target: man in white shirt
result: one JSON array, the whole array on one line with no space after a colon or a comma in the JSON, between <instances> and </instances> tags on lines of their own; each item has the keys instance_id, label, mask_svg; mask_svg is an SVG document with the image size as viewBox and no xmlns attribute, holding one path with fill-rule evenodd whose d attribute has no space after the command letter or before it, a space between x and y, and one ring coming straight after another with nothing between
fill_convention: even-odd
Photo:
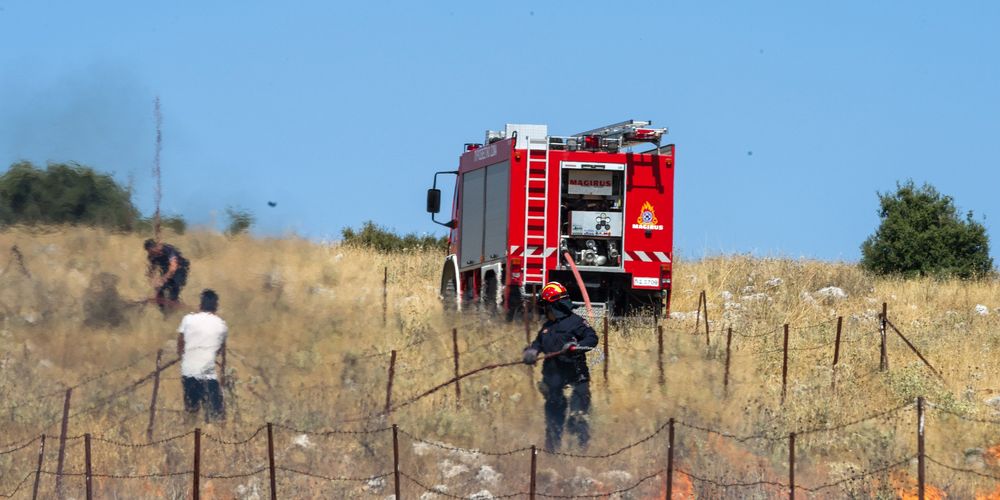
<instances>
[{"instance_id":1,"label":"man in white shirt","mask_svg":"<svg viewBox=\"0 0 1000 500\"><path fill-rule=\"evenodd\" d=\"M197 414L205 402L205 421L226 419L222 392L215 367L215 360L219 351L224 348L228 332L228 328L224 320L216 315L219 298L213 290L207 289L200 294L200 312L188 314L183 318L178 330L177 350L181 360L181 371L186 412Z\"/></svg>"}]
</instances>

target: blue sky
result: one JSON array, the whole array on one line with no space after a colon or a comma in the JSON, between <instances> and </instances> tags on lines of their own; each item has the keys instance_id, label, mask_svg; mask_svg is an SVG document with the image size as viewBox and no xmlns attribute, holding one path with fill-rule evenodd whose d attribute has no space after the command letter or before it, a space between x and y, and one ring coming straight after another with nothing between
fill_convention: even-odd
<instances>
[{"instance_id":1,"label":"blue sky","mask_svg":"<svg viewBox=\"0 0 1000 500\"><path fill-rule=\"evenodd\" d=\"M133 183L141 210L152 212L153 98L160 95L164 116L164 210L198 223L221 223L226 206L246 207L258 217L260 234L298 233L313 238L337 238L340 228L369 219L398 230L441 233L422 209L433 171L455 167L463 142L480 142L484 130L509 123L543 123L559 135L631 118L646 119L670 128L669 141L678 144L675 246L683 257L736 252L827 259L858 260L860 244L878 225L876 192L893 190L898 179L929 182L985 223L993 239L992 256L1000 257L1000 162L996 153L1000 127L1000 2L643 2L625 7L616 2L63 2L0 0L0 166L17 161L79 161Z\"/></svg>"}]
</instances>

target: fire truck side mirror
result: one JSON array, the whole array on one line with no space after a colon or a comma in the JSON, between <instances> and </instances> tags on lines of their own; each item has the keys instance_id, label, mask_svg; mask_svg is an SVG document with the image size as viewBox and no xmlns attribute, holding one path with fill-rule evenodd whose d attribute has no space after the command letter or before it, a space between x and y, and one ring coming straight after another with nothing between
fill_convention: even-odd
<instances>
[{"instance_id":1,"label":"fire truck side mirror","mask_svg":"<svg viewBox=\"0 0 1000 500\"><path fill-rule=\"evenodd\" d=\"M428 213L435 214L440 212L440 208L441 190L434 188L430 188L427 192L426 208Z\"/></svg>"}]
</instances>

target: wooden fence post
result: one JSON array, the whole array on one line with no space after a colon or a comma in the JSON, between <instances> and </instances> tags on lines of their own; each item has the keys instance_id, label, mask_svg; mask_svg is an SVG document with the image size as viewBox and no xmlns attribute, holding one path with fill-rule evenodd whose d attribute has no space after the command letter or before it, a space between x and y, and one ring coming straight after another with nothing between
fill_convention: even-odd
<instances>
[{"instance_id":1,"label":"wooden fence post","mask_svg":"<svg viewBox=\"0 0 1000 500\"><path fill-rule=\"evenodd\" d=\"M93 500L92 481L92 466L91 443L91 436L88 432L84 434L85 448L85 482L86 500Z\"/></svg>"},{"instance_id":2,"label":"wooden fence post","mask_svg":"<svg viewBox=\"0 0 1000 500\"><path fill-rule=\"evenodd\" d=\"M880 316L880 371L885 371L889 369L889 363L887 349L887 303L883 301L882 312Z\"/></svg>"},{"instance_id":3,"label":"wooden fence post","mask_svg":"<svg viewBox=\"0 0 1000 500\"><path fill-rule=\"evenodd\" d=\"M453 346L454 362L454 375L456 379L455 383L456 399L456 403L460 405L461 403L461 393L460 382L458 378L460 374L459 353L458 338L458 333L457 328L453 328L452 331Z\"/></svg>"},{"instance_id":4,"label":"wooden fence post","mask_svg":"<svg viewBox=\"0 0 1000 500\"><path fill-rule=\"evenodd\" d=\"M64 498L63 484L62 481L65 459L65 452L68 429L69 415L72 392L72 387L66 390L62 420L57 463L56 478L56 494L57 498Z\"/></svg>"},{"instance_id":5,"label":"wooden fence post","mask_svg":"<svg viewBox=\"0 0 1000 500\"><path fill-rule=\"evenodd\" d=\"M918 500L925 500L925 421L924 398L921 396L917 398L917 419L918 427L917 431L918 445Z\"/></svg>"},{"instance_id":6,"label":"wooden fence post","mask_svg":"<svg viewBox=\"0 0 1000 500\"><path fill-rule=\"evenodd\" d=\"M786 398L787 388L788 357L789 328L789 324L785 323L784 328L783 355L782 378L781 404L784 404Z\"/></svg>"},{"instance_id":7,"label":"wooden fence post","mask_svg":"<svg viewBox=\"0 0 1000 500\"><path fill-rule=\"evenodd\" d=\"M395 366L397 354L397 350L391 350L390 363L388 373L388 379L386 393L385 407L384 411L387 415L391 413L393 379L395 374Z\"/></svg>"},{"instance_id":8,"label":"wooden fence post","mask_svg":"<svg viewBox=\"0 0 1000 500\"><path fill-rule=\"evenodd\" d=\"M269 421L267 424L268 452L269 477L271 500L277 500L276 487L276 473L274 453L273 424Z\"/></svg>"},{"instance_id":9,"label":"wooden fence post","mask_svg":"<svg viewBox=\"0 0 1000 500\"><path fill-rule=\"evenodd\" d=\"M657 325L657 349L658 355L659 385L661 386L665 385L665 381L664 362L663 358L664 354L663 341L663 325Z\"/></svg>"},{"instance_id":10,"label":"wooden fence post","mask_svg":"<svg viewBox=\"0 0 1000 500\"><path fill-rule=\"evenodd\" d=\"M837 321L834 356L832 366L832 379L831 388L836 391L837 369L839 359L840 351L843 320L843 316L838 316Z\"/></svg>"},{"instance_id":11,"label":"wooden fence post","mask_svg":"<svg viewBox=\"0 0 1000 500\"><path fill-rule=\"evenodd\" d=\"M153 438L155 421L155 416L160 378L161 365L163 350L158 348L156 359L156 369L154 373L153 387L152 392L147 430L146 434L147 438L147 442L152 442Z\"/></svg>"},{"instance_id":12,"label":"wooden fence post","mask_svg":"<svg viewBox=\"0 0 1000 500\"><path fill-rule=\"evenodd\" d=\"M536 496L537 453L536 445L532 445L530 451L531 456L530 459L530 470L529 493L529 500L535 500Z\"/></svg>"},{"instance_id":13,"label":"wooden fence post","mask_svg":"<svg viewBox=\"0 0 1000 500\"><path fill-rule=\"evenodd\" d=\"M796 432L789 433L789 496L790 500L794 500L795 496L795 444Z\"/></svg>"},{"instance_id":14,"label":"wooden fence post","mask_svg":"<svg viewBox=\"0 0 1000 500\"><path fill-rule=\"evenodd\" d=\"M200 486L201 450L201 428L195 428L194 437L193 477L193 487L192 496L193 500L200 500Z\"/></svg>"},{"instance_id":15,"label":"wooden fence post","mask_svg":"<svg viewBox=\"0 0 1000 500\"><path fill-rule=\"evenodd\" d=\"M37 465L34 483L33 486L32 500L37 500L40 481L40 477L44 456L46 436L43 433L40 438L41 439L39 448Z\"/></svg>"},{"instance_id":16,"label":"wooden fence post","mask_svg":"<svg viewBox=\"0 0 1000 500\"><path fill-rule=\"evenodd\" d=\"M731 326L727 328L726 349L725 365L724 378L724 391L725 395L728 395L728 390L730 371L731 348L732 334L732 328Z\"/></svg>"},{"instance_id":17,"label":"wooden fence post","mask_svg":"<svg viewBox=\"0 0 1000 500\"><path fill-rule=\"evenodd\" d=\"M672 496L673 474L674 466L673 462L674 454L675 424L675 420L672 416L669 420L668 429L667 469L666 472L666 500L671 500Z\"/></svg>"},{"instance_id":18,"label":"wooden fence post","mask_svg":"<svg viewBox=\"0 0 1000 500\"><path fill-rule=\"evenodd\" d=\"M400 500L400 463L399 456L398 433L398 428L396 424L392 424L393 450L393 463L394 485L395 500Z\"/></svg>"}]
</instances>

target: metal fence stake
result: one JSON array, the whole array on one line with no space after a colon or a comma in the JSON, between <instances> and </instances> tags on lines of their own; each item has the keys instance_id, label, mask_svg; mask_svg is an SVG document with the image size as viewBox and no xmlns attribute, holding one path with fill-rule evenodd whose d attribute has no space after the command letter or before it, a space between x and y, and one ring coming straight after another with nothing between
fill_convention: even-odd
<instances>
[{"instance_id":1,"label":"metal fence stake","mask_svg":"<svg viewBox=\"0 0 1000 500\"><path fill-rule=\"evenodd\" d=\"M274 452L273 427L273 423L269 422L267 424L268 452L269 477L271 500L277 500L276 487L276 476Z\"/></svg>"},{"instance_id":2,"label":"metal fence stake","mask_svg":"<svg viewBox=\"0 0 1000 500\"><path fill-rule=\"evenodd\" d=\"M794 500L795 496L795 443L796 433L793 432L789 434L789 496L790 500Z\"/></svg>"},{"instance_id":3,"label":"metal fence stake","mask_svg":"<svg viewBox=\"0 0 1000 500\"><path fill-rule=\"evenodd\" d=\"M152 442L154 430L156 408L160 378L161 365L163 350L158 348L156 360L156 370L154 374L153 386L149 413L149 417L146 435L147 437L147 442Z\"/></svg>"},{"instance_id":4,"label":"metal fence stake","mask_svg":"<svg viewBox=\"0 0 1000 500\"><path fill-rule=\"evenodd\" d=\"M398 500L401 498L400 493L400 463L399 456L398 433L398 428L396 424L392 424L393 450L393 461L394 487L395 499Z\"/></svg>"},{"instance_id":5,"label":"metal fence stake","mask_svg":"<svg viewBox=\"0 0 1000 500\"><path fill-rule=\"evenodd\" d=\"M43 433L40 438L41 439L39 448L37 465L34 483L33 486L32 500L37 500L40 481L40 476L44 457L46 436Z\"/></svg>"},{"instance_id":6,"label":"metal fence stake","mask_svg":"<svg viewBox=\"0 0 1000 500\"><path fill-rule=\"evenodd\" d=\"M665 383L664 361L663 358L664 354L663 341L663 325L657 325L657 342L658 364L659 377L658 381L661 388Z\"/></svg>"},{"instance_id":7,"label":"metal fence stake","mask_svg":"<svg viewBox=\"0 0 1000 500\"><path fill-rule=\"evenodd\" d=\"M672 500L673 475L674 467L673 461L674 457L675 424L675 420L672 416L669 420L668 429L667 469L666 472L666 500Z\"/></svg>"},{"instance_id":8,"label":"metal fence stake","mask_svg":"<svg viewBox=\"0 0 1000 500\"><path fill-rule=\"evenodd\" d=\"M91 436L88 432L84 434L85 448L85 482L86 500L93 500L92 481L92 466L91 443Z\"/></svg>"},{"instance_id":9,"label":"metal fence stake","mask_svg":"<svg viewBox=\"0 0 1000 500\"><path fill-rule=\"evenodd\" d=\"M384 327L387 323L387 298L388 268L387 265L384 269L383 289L382 314L382 323Z\"/></svg>"},{"instance_id":10,"label":"metal fence stake","mask_svg":"<svg viewBox=\"0 0 1000 500\"><path fill-rule=\"evenodd\" d=\"M201 428L195 428L194 437L193 475L193 487L192 496L193 500L200 500L200 486L201 450Z\"/></svg>"},{"instance_id":11,"label":"metal fence stake","mask_svg":"<svg viewBox=\"0 0 1000 500\"><path fill-rule=\"evenodd\" d=\"M609 357L609 320L606 310L603 320L603 332L604 336L603 349L604 355L603 370L604 384L608 384Z\"/></svg>"},{"instance_id":12,"label":"metal fence stake","mask_svg":"<svg viewBox=\"0 0 1000 500\"><path fill-rule=\"evenodd\" d=\"M781 404L784 404L786 398L787 390L788 355L789 330L789 326L786 322L784 325L783 360L782 371L782 381Z\"/></svg>"},{"instance_id":13,"label":"metal fence stake","mask_svg":"<svg viewBox=\"0 0 1000 500\"><path fill-rule=\"evenodd\" d=\"M453 348L454 362L454 374L455 378L456 404L461 405L461 391L460 382L458 378L460 375L459 348L458 343L458 333L457 328L453 328L452 331Z\"/></svg>"},{"instance_id":14,"label":"metal fence stake","mask_svg":"<svg viewBox=\"0 0 1000 500\"><path fill-rule=\"evenodd\" d=\"M726 351L725 363L724 380L724 391L727 396L728 394L728 390L730 374L731 347L732 335L732 328L731 326L727 328Z\"/></svg>"},{"instance_id":15,"label":"metal fence stake","mask_svg":"<svg viewBox=\"0 0 1000 500\"><path fill-rule=\"evenodd\" d=\"M530 459L530 471L529 494L529 499L534 500L536 497L537 452L536 446L532 444L530 451L531 456Z\"/></svg>"},{"instance_id":16,"label":"metal fence stake","mask_svg":"<svg viewBox=\"0 0 1000 500\"><path fill-rule=\"evenodd\" d=\"M395 366L397 354L397 350L392 350L391 352L386 393L386 398L384 411L387 415L391 412L393 380L395 373Z\"/></svg>"},{"instance_id":17,"label":"metal fence stake","mask_svg":"<svg viewBox=\"0 0 1000 500\"><path fill-rule=\"evenodd\" d=\"M889 365L887 349L887 303L883 301L882 308L882 312L880 318L880 371L885 371L889 369Z\"/></svg>"},{"instance_id":18,"label":"metal fence stake","mask_svg":"<svg viewBox=\"0 0 1000 500\"><path fill-rule=\"evenodd\" d=\"M72 387L66 390L60 435L59 447L57 463L56 478L56 494L57 498L64 498L63 484L62 481L65 459L65 450L68 431L69 415L72 392Z\"/></svg>"},{"instance_id":19,"label":"metal fence stake","mask_svg":"<svg viewBox=\"0 0 1000 500\"><path fill-rule=\"evenodd\" d=\"M924 500L926 492L925 488L925 399L921 396L917 398L917 419L918 427L917 431L918 445L918 500Z\"/></svg>"},{"instance_id":20,"label":"metal fence stake","mask_svg":"<svg viewBox=\"0 0 1000 500\"><path fill-rule=\"evenodd\" d=\"M834 356L832 366L832 377L831 388L836 391L837 369L840 354L841 338L843 322L843 317L838 315L837 321Z\"/></svg>"}]
</instances>

